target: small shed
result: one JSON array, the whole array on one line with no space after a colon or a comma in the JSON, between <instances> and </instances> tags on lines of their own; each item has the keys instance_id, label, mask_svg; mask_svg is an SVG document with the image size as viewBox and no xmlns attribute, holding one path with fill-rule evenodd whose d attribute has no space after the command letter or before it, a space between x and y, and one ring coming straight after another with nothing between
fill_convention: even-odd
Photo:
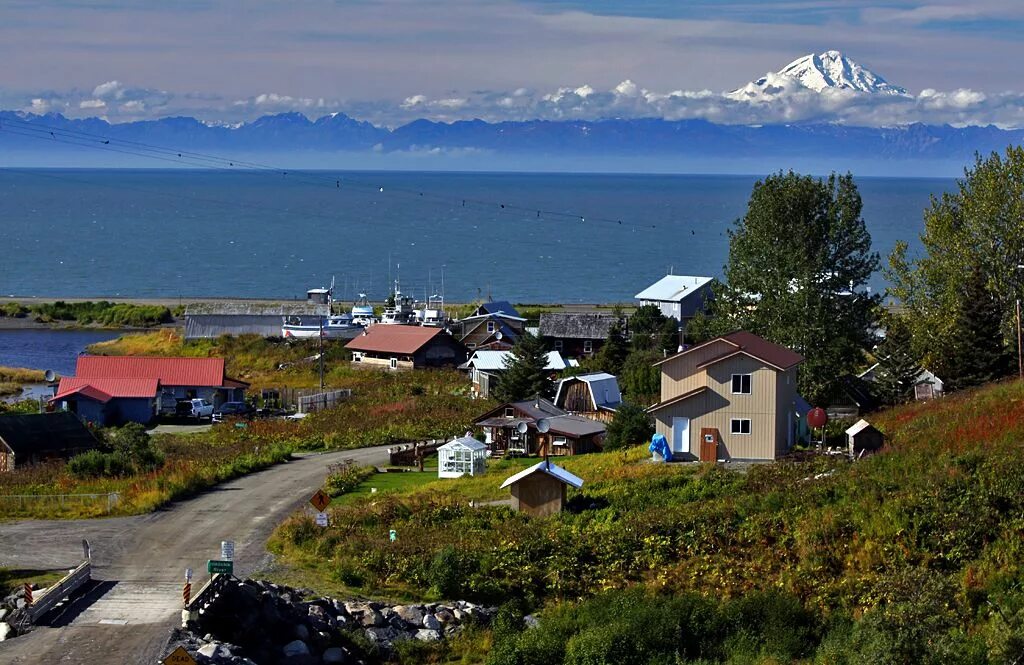
<instances>
[{"instance_id":1,"label":"small shed","mask_svg":"<svg viewBox=\"0 0 1024 665\"><path fill-rule=\"evenodd\" d=\"M566 502L567 486L580 489L585 481L546 459L506 479L500 488L511 487L512 509L539 517L561 512Z\"/></svg>"},{"instance_id":2,"label":"small shed","mask_svg":"<svg viewBox=\"0 0 1024 665\"><path fill-rule=\"evenodd\" d=\"M454 439L438 448L438 478L456 478L466 475L474 476L484 474L486 469L487 445L470 436L466 436Z\"/></svg>"},{"instance_id":3,"label":"small shed","mask_svg":"<svg viewBox=\"0 0 1024 665\"><path fill-rule=\"evenodd\" d=\"M884 445L884 435L867 421L861 418L859 421L845 431L848 439L849 452L852 457L856 458L861 456L874 453Z\"/></svg>"},{"instance_id":4,"label":"small shed","mask_svg":"<svg viewBox=\"0 0 1024 665\"><path fill-rule=\"evenodd\" d=\"M17 467L29 466L55 459L68 459L73 456L99 447L100 443L79 419L73 414L65 412L39 414L17 414L0 416L0 472L11 472Z\"/></svg>"}]
</instances>

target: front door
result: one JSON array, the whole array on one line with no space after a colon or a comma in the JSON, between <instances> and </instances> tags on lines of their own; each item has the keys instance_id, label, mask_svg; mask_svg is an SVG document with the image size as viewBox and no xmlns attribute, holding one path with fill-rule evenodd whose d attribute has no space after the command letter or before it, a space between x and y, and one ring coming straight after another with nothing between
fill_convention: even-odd
<instances>
[{"instance_id":1,"label":"front door","mask_svg":"<svg viewBox=\"0 0 1024 665\"><path fill-rule=\"evenodd\" d=\"M689 427L689 418L685 417L673 417L672 422L672 451L673 455L688 454L690 450Z\"/></svg>"}]
</instances>

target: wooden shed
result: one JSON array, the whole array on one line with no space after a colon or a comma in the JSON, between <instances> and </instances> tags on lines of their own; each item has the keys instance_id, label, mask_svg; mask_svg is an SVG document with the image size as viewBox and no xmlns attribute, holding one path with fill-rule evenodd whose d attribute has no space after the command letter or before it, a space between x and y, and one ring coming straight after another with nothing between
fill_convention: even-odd
<instances>
[{"instance_id":1,"label":"wooden shed","mask_svg":"<svg viewBox=\"0 0 1024 665\"><path fill-rule=\"evenodd\" d=\"M578 489L582 487L584 481L573 474L552 463L548 460L544 460L506 479L500 488L510 487L513 509L534 516L540 517L561 512L565 505L568 485Z\"/></svg>"},{"instance_id":2,"label":"wooden shed","mask_svg":"<svg viewBox=\"0 0 1024 665\"><path fill-rule=\"evenodd\" d=\"M884 445L884 435L867 421L861 418L857 423L852 426L845 431L848 439L849 452L852 457L856 458L876 452Z\"/></svg>"}]
</instances>

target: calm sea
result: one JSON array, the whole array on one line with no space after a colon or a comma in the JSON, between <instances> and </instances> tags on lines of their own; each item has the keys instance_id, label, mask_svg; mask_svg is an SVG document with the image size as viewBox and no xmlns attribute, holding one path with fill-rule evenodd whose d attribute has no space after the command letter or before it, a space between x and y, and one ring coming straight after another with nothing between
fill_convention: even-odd
<instances>
[{"instance_id":1,"label":"calm sea","mask_svg":"<svg viewBox=\"0 0 1024 665\"><path fill-rule=\"evenodd\" d=\"M18 329L14 330L0 330L0 366L17 367L45 370L50 369L61 375L74 375L77 356L89 345L118 337L120 333L116 331L86 330L57 330Z\"/></svg>"},{"instance_id":2,"label":"calm sea","mask_svg":"<svg viewBox=\"0 0 1024 665\"><path fill-rule=\"evenodd\" d=\"M0 294L58 297L297 297L310 287L326 285L334 275L339 296L351 298L360 291L379 301L388 293L389 275L400 276L403 290L420 299L443 288L449 300L464 301L487 296L519 302L627 302L634 294L670 270L678 274L719 275L727 254L727 228L744 210L755 177L719 176L431 173L349 173L309 176L299 173L90 170L0 170L0 223L5 241L0 270ZM870 178L858 180L864 201L864 215L878 251L885 256L900 238L916 247L929 197L955 188L953 180ZM536 215L537 209L571 213L584 219ZM873 286L885 287L880 275Z\"/></svg>"}]
</instances>

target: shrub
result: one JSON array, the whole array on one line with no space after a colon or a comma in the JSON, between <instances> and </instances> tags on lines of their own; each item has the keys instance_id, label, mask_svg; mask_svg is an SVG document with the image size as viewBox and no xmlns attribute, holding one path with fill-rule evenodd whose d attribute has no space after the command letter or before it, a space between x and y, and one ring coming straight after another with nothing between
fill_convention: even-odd
<instances>
[{"instance_id":1,"label":"shrub","mask_svg":"<svg viewBox=\"0 0 1024 665\"><path fill-rule=\"evenodd\" d=\"M361 466L349 465L336 472L329 474L324 485L325 490L330 496L335 497L354 491L358 486L368 478L377 472L372 466Z\"/></svg>"},{"instance_id":2,"label":"shrub","mask_svg":"<svg viewBox=\"0 0 1024 665\"><path fill-rule=\"evenodd\" d=\"M605 449L612 450L643 443L651 438L655 430L652 420L645 410L632 404L623 404L619 409L608 426L606 435L603 445Z\"/></svg>"}]
</instances>

